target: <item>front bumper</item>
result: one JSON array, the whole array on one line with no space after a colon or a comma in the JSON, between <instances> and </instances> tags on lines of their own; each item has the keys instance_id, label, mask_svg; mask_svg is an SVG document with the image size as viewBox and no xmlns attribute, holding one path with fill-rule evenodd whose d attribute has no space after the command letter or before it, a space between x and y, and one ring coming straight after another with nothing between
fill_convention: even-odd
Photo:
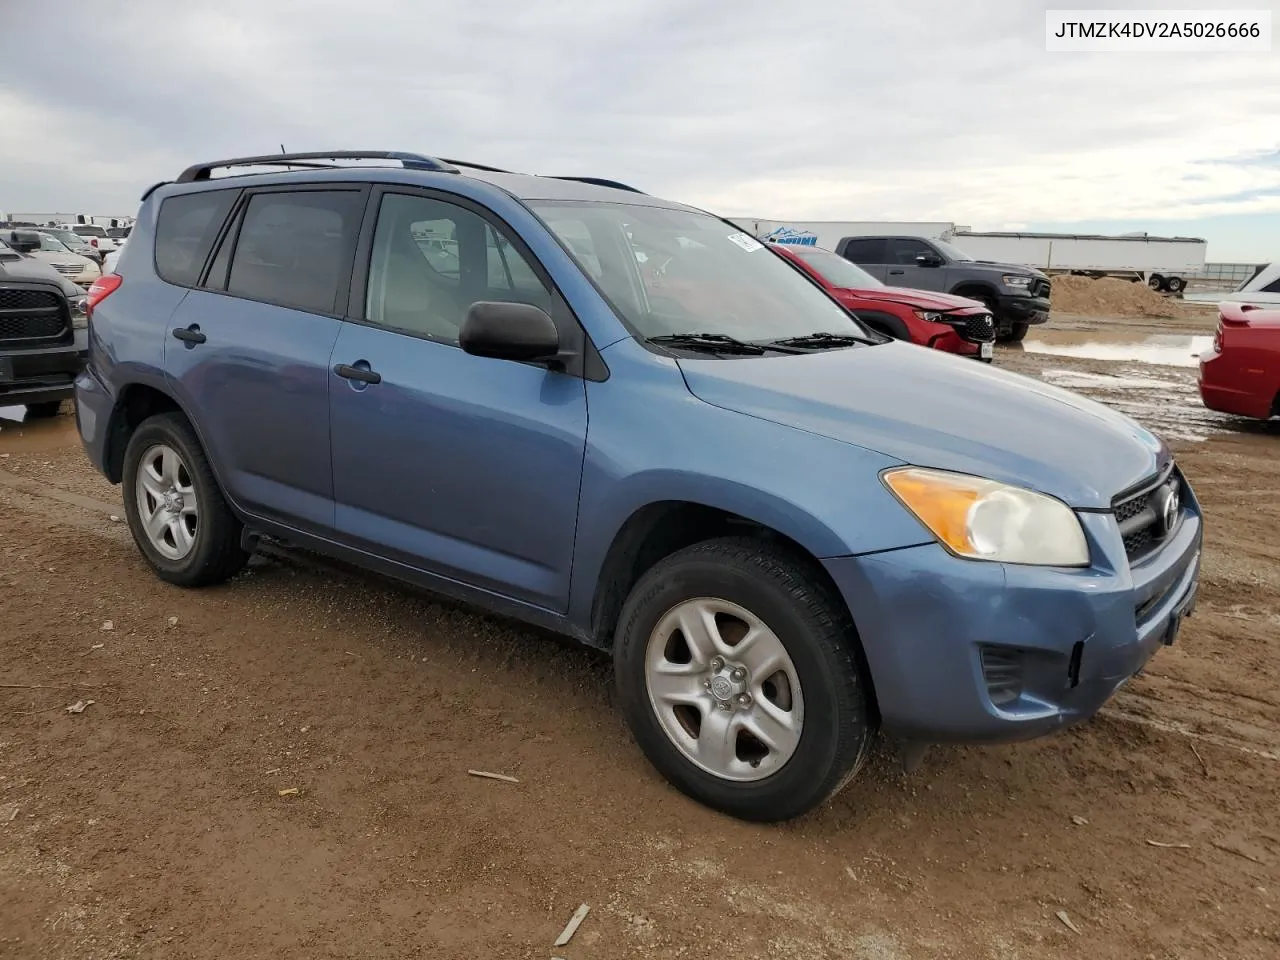
<instances>
[{"instance_id":1,"label":"front bumper","mask_svg":"<svg viewBox=\"0 0 1280 960\"><path fill-rule=\"evenodd\" d=\"M997 298L995 314L997 321L1025 323L1036 325L1045 323L1048 319L1050 307L1050 299L1020 295L1003 295Z\"/></svg>"},{"instance_id":2,"label":"front bumper","mask_svg":"<svg viewBox=\"0 0 1280 960\"><path fill-rule=\"evenodd\" d=\"M1000 742L1033 738L1088 719L1165 644L1172 641L1182 620L1194 607L1203 535L1200 509L1188 487L1182 520L1160 550L1130 566L1115 519L1110 514L1080 514L1095 563L1083 569L1044 568L961 560L934 544L824 562L853 614L866 655L885 731L903 738L928 742Z\"/></svg>"},{"instance_id":3,"label":"front bumper","mask_svg":"<svg viewBox=\"0 0 1280 960\"><path fill-rule=\"evenodd\" d=\"M73 396L75 378L83 368L87 357L87 330L75 328L73 341L49 346L13 349L5 349L0 342L0 405L34 404L64 400Z\"/></svg>"}]
</instances>

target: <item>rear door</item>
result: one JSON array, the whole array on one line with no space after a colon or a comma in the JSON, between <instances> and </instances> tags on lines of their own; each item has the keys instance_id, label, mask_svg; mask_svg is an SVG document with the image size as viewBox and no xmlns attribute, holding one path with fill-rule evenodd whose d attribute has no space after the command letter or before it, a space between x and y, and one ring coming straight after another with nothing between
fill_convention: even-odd
<instances>
[{"instance_id":1,"label":"rear door","mask_svg":"<svg viewBox=\"0 0 1280 960\"><path fill-rule=\"evenodd\" d=\"M846 238L840 242L840 252L842 256L861 267L877 279L885 283L887 266L886 251L886 241L882 238Z\"/></svg>"},{"instance_id":2,"label":"rear door","mask_svg":"<svg viewBox=\"0 0 1280 960\"><path fill-rule=\"evenodd\" d=\"M336 528L348 544L431 574L559 612L566 609L587 425L586 386L582 377L537 365L467 355L458 344L458 333L470 304L481 299L529 303L549 311L565 338L585 336L547 276L515 234L483 208L452 195L398 188L375 194L360 251L348 322L343 324L333 356L330 383Z\"/></svg>"},{"instance_id":3,"label":"rear door","mask_svg":"<svg viewBox=\"0 0 1280 960\"><path fill-rule=\"evenodd\" d=\"M353 254L367 195L365 186L245 190L207 265L196 244L193 288L171 317L165 352L166 373L197 427L221 479L234 500L249 513L287 525L322 533L332 528L333 506L329 425L329 358L340 329L339 304L345 305L350 282ZM166 243L165 217L176 200L197 211L209 193L165 199L160 215L157 266L163 270L165 250L181 251L182 235ZM192 276L190 261L176 260Z\"/></svg>"}]
</instances>

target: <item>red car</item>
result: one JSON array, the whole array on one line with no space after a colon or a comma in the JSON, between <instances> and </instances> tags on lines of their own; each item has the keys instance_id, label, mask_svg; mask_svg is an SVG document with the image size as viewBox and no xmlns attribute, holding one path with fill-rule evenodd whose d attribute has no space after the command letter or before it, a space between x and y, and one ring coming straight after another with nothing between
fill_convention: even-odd
<instances>
[{"instance_id":1,"label":"red car","mask_svg":"<svg viewBox=\"0 0 1280 960\"><path fill-rule=\"evenodd\" d=\"M854 264L831 251L819 247L769 242L768 246L814 279L831 295L867 325L888 336L944 351L991 362L996 329L989 308L980 302L948 294L885 285Z\"/></svg>"},{"instance_id":2,"label":"red car","mask_svg":"<svg viewBox=\"0 0 1280 960\"><path fill-rule=\"evenodd\" d=\"M1212 348L1200 357L1199 388L1205 406L1218 411L1261 419L1280 415L1280 310L1239 303L1224 302L1220 306L1219 321Z\"/></svg>"}]
</instances>

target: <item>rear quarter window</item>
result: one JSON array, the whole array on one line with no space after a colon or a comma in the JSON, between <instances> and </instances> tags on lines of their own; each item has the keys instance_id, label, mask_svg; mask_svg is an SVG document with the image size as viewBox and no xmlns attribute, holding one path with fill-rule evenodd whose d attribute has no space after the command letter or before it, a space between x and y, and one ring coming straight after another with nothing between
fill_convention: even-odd
<instances>
[{"instance_id":1,"label":"rear quarter window","mask_svg":"<svg viewBox=\"0 0 1280 960\"><path fill-rule=\"evenodd\" d=\"M843 257L857 264L881 264L886 263L885 254L886 241L877 237L876 239L847 239L842 241L840 252Z\"/></svg>"},{"instance_id":2,"label":"rear quarter window","mask_svg":"<svg viewBox=\"0 0 1280 960\"><path fill-rule=\"evenodd\" d=\"M157 222L155 263L157 273L164 281L184 286L194 286L197 282L206 257L238 193L237 189L195 193L166 198L162 203Z\"/></svg>"}]
</instances>

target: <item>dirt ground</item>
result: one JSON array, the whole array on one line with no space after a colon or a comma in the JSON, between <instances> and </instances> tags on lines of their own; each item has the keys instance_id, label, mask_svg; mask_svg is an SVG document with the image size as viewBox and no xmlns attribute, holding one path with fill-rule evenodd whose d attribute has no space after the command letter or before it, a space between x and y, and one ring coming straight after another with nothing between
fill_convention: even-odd
<instances>
[{"instance_id":1,"label":"dirt ground","mask_svg":"<svg viewBox=\"0 0 1280 960\"><path fill-rule=\"evenodd\" d=\"M795 958L1034 960L1038 958L1270 958L1280 953L1280 423L1247 425L1200 409L1191 367L1040 353L1058 346L1211 334L1213 314L1183 309L1175 319L1114 321L1057 315L1022 348L998 350L997 364L1100 396L1168 434L1208 514L1202 602L1181 636L1093 722L1053 738L1006 748L934 748L917 774L903 776L886 751L825 809L783 827L737 823L682 798L648 767L612 706L608 662L527 629L443 605L374 578L289 557L260 560L228 586L194 593L163 585L145 570L121 521L120 495L85 463L70 418L22 426L0 423L0 958L184 957ZM551 945L581 903L591 911L567 947ZM514 775L518 784L468 776L475 768Z\"/></svg>"}]
</instances>

